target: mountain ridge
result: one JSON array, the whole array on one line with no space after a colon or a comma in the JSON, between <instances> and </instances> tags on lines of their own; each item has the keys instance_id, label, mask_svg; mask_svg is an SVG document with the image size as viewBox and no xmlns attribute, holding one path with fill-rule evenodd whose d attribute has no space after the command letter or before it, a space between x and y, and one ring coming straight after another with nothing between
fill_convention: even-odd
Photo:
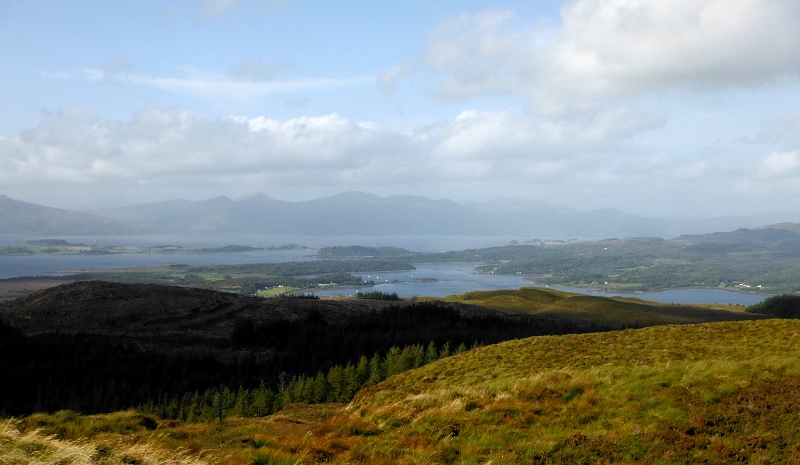
<instances>
[{"instance_id":1,"label":"mountain ridge","mask_svg":"<svg viewBox=\"0 0 800 465\"><path fill-rule=\"evenodd\" d=\"M450 199L432 199L420 196L403 194L384 197L356 191L347 191L329 197L295 202L278 200L266 194L258 193L233 199L222 197L185 203L178 210L162 208L162 202L101 210L96 212L112 218L133 220L155 232L193 232L216 233L224 232L278 234L327 235L517 235L528 237L599 239L611 237L675 237L687 234L701 234L747 227L751 228L763 226L768 216L749 217L685 218L654 218L631 214L615 208L598 209L585 212L543 202L514 199L502 199L486 202L457 202ZM786 216L800 221L800 213L786 212L781 216L776 214L774 223L785 221Z\"/></svg>"},{"instance_id":2,"label":"mountain ridge","mask_svg":"<svg viewBox=\"0 0 800 465\"><path fill-rule=\"evenodd\" d=\"M38 205L10 198L0 193L0 235L49 235L56 234L76 235L99 234L109 235L128 234L138 232L136 228L121 221L83 212L73 212L56 208Z\"/></svg>"}]
</instances>

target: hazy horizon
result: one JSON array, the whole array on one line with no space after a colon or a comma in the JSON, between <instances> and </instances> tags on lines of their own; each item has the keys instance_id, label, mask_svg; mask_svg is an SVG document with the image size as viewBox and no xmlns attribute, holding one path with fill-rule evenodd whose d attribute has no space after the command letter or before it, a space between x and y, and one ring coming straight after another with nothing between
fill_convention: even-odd
<instances>
[{"instance_id":1,"label":"hazy horizon","mask_svg":"<svg viewBox=\"0 0 800 465\"><path fill-rule=\"evenodd\" d=\"M127 4L37 1L0 3L0 52L3 58L0 121L0 194L27 202L77 211L179 199L198 201L223 195L233 199L258 192L286 201L306 201L354 190L384 197L400 194L463 202L515 197L585 211L608 208L650 217L750 215L796 209L800 184L800 3L794 1L742 0L604 0L394 3L291 0L185 0Z\"/></svg>"},{"instance_id":2,"label":"hazy horizon","mask_svg":"<svg viewBox=\"0 0 800 465\"><path fill-rule=\"evenodd\" d=\"M223 194L211 197L195 199L177 198L155 200L151 202L109 205L105 208L112 209L134 207L144 205L175 201L200 202L223 197L235 201L241 201L257 195L265 195L274 200L292 203L311 202L350 193L374 195L382 199L397 196L406 196L422 198L427 200L442 201L452 201L461 205L472 206L478 203L482 206L488 206L496 202L517 201L520 205L543 206L550 208L566 208L579 213L587 213L600 210L615 209L614 207L582 208L582 205L569 206L532 199L524 199L517 197L501 197L490 199L484 199L476 201L460 201L443 197L432 198L407 194L400 194L382 195L360 191L350 190L324 196L305 199L291 200L284 199L262 192L256 192L236 197ZM788 208L781 210L771 210L767 209L749 214L713 215L706 216L676 213L672 215L664 215L663 218L678 219L682 218L691 219L705 219L718 218L726 216L739 216L743 217L765 215L786 216L785 220L779 221L796 222L800 216L800 208ZM102 209L85 209L76 211L94 212ZM645 217L659 217L655 215L641 215ZM618 210L625 213L634 214L628 211Z\"/></svg>"}]
</instances>

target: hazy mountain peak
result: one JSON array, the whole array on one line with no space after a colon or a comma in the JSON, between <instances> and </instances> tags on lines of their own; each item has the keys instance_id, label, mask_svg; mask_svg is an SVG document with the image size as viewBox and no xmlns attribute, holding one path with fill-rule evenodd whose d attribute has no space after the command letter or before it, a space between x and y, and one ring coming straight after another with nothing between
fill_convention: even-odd
<instances>
[{"instance_id":1,"label":"hazy mountain peak","mask_svg":"<svg viewBox=\"0 0 800 465\"><path fill-rule=\"evenodd\" d=\"M233 200L226 196L223 195L221 196L214 197L200 202L207 203L231 203L234 201Z\"/></svg>"},{"instance_id":2,"label":"hazy mountain peak","mask_svg":"<svg viewBox=\"0 0 800 465\"><path fill-rule=\"evenodd\" d=\"M364 200L374 200L382 198L376 195L352 190L350 191L346 191L326 198L328 199L347 200L351 201Z\"/></svg>"},{"instance_id":3,"label":"hazy mountain peak","mask_svg":"<svg viewBox=\"0 0 800 465\"><path fill-rule=\"evenodd\" d=\"M268 200L276 200L266 194L261 192L257 192L251 194L239 197L233 200L240 202L253 201Z\"/></svg>"},{"instance_id":4,"label":"hazy mountain peak","mask_svg":"<svg viewBox=\"0 0 800 465\"><path fill-rule=\"evenodd\" d=\"M488 211L542 211L546 210L555 211L571 211L573 210L563 206L554 205L541 201L525 199L516 196L514 197L499 197L492 200L482 201L470 201L460 202L464 205Z\"/></svg>"}]
</instances>

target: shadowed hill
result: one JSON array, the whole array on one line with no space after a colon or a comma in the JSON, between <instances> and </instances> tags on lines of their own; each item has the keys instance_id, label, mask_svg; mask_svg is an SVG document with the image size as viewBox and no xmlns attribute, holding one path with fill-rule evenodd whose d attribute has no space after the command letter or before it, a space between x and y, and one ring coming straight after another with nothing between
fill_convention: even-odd
<instances>
[{"instance_id":1,"label":"shadowed hill","mask_svg":"<svg viewBox=\"0 0 800 465\"><path fill-rule=\"evenodd\" d=\"M762 315L716 310L689 305L675 305L627 298L590 296L544 288L522 288L517 290L475 291L444 298L448 302L459 302L487 307L506 312L541 315L564 320L601 325L611 325L616 327L633 326L643 327L664 324L685 324L720 321L760 319Z\"/></svg>"},{"instance_id":2,"label":"shadowed hill","mask_svg":"<svg viewBox=\"0 0 800 465\"><path fill-rule=\"evenodd\" d=\"M72 408L90 412L128 408L165 398L177 398L196 390L254 388L265 385L279 390L282 379L307 376L378 354L386 354L394 347L434 344L438 347L491 343L539 334L560 334L590 331L590 326L533 315L513 315L490 309L457 303L418 302L394 302L379 300L328 300L308 298L285 298L263 299L199 289L152 285L87 281L58 286L0 306L0 331L8 334L0 340L0 376L10 387L0 401L0 412L16 414Z\"/></svg>"},{"instance_id":3,"label":"shadowed hill","mask_svg":"<svg viewBox=\"0 0 800 465\"><path fill-rule=\"evenodd\" d=\"M264 299L202 289L150 284L125 284L100 281L81 281L47 289L0 306L0 314L29 335L57 332L95 334L141 338L163 347L181 347L228 339L238 321L247 320L258 326L278 321L293 321L305 318L312 312L319 314L325 324L344 324L365 313L381 311L391 306L392 302L363 299L337 300L285 298ZM445 298L441 301L432 300L466 318L493 318L536 321L542 327L564 327L556 333L666 324L768 318L764 315L713 310L685 305L670 305L631 299L597 297L540 288L524 288L515 290L478 291ZM397 302L400 307L412 305L409 301Z\"/></svg>"},{"instance_id":4,"label":"shadowed hill","mask_svg":"<svg viewBox=\"0 0 800 465\"><path fill-rule=\"evenodd\" d=\"M143 284L122 284L99 281L81 281L52 288L29 295L0 307L0 311L28 334L55 332L115 334L159 333L187 325L196 326L222 316L258 305L261 300L238 295L199 289Z\"/></svg>"}]
</instances>

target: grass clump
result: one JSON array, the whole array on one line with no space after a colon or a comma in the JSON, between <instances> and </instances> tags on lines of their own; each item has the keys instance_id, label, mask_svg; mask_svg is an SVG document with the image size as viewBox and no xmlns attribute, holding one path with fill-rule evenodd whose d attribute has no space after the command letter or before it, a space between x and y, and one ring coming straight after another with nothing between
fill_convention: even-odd
<instances>
[{"instance_id":1,"label":"grass clump","mask_svg":"<svg viewBox=\"0 0 800 465\"><path fill-rule=\"evenodd\" d=\"M184 450L169 450L159 446L155 441L140 442L127 440L122 437L105 435L91 439L85 438L68 440L54 435L49 435L38 429L27 430L14 420L10 419L0 423L0 462L23 465L56 464L72 465L97 464L119 465L130 464L154 465L158 464L181 465L195 465L212 463L197 457L192 457Z\"/></svg>"}]
</instances>

